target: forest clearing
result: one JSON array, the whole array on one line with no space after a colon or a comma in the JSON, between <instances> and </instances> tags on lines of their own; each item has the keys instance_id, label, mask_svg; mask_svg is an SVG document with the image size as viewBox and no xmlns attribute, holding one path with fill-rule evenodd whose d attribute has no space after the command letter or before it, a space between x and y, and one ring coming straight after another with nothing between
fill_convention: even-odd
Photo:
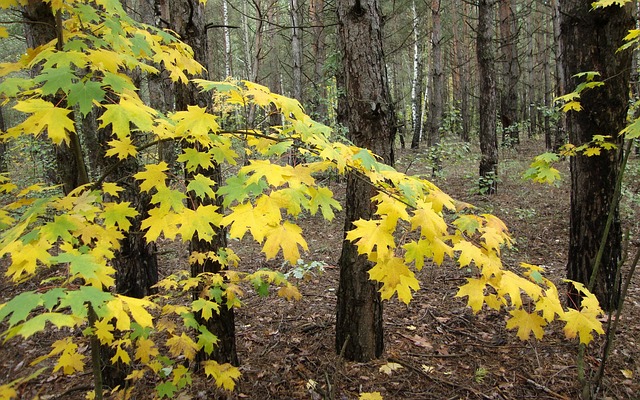
<instances>
[{"instance_id":1,"label":"forest clearing","mask_svg":"<svg viewBox=\"0 0 640 400\"><path fill-rule=\"evenodd\" d=\"M1 0L0 13L0 400L23 399L440 399L635 399L640 391L640 290L636 268L639 263L640 141L640 0L458 0L454 1L314 0Z\"/></svg>"}]
</instances>

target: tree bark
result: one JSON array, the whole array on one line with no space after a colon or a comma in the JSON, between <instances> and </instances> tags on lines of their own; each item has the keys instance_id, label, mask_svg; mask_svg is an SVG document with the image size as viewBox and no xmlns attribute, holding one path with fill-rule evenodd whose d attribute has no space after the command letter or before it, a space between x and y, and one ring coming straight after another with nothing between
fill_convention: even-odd
<instances>
[{"instance_id":1,"label":"tree bark","mask_svg":"<svg viewBox=\"0 0 640 400\"><path fill-rule=\"evenodd\" d=\"M500 0L499 8L500 20L501 47L503 58L503 69L502 73L503 77L502 81L503 85L501 96L500 115L503 132L503 142L506 138L514 144L519 144L519 136L517 116L518 106L518 94L517 87L520 73L519 68L517 49L517 28L516 21L513 9L514 5L512 0Z\"/></svg>"},{"instance_id":2,"label":"tree bark","mask_svg":"<svg viewBox=\"0 0 640 400\"><path fill-rule=\"evenodd\" d=\"M415 0L412 3L413 26L414 32L414 53L413 76L411 96L412 104L412 135L411 148L415 149L419 148L422 132L423 100L423 85L424 81L423 64L423 50L422 37L420 27L422 21L419 20Z\"/></svg>"},{"instance_id":3,"label":"tree bark","mask_svg":"<svg viewBox=\"0 0 640 400\"><path fill-rule=\"evenodd\" d=\"M428 147L437 146L440 142L442 118L445 98L444 95L444 84L443 55L442 44L443 40L441 18L441 0L432 0L431 7L433 25L431 39L432 49L431 60L432 58L431 73L431 77L432 87L430 91L428 122ZM437 155L434 166L434 173L440 169L440 162L439 157Z\"/></svg>"},{"instance_id":4,"label":"tree bark","mask_svg":"<svg viewBox=\"0 0 640 400\"><path fill-rule=\"evenodd\" d=\"M349 129L349 137L356 145L368 148L383 158L386 163L393 164L393 142L395 134L395 118L387 81L382 43L382 18L378 0L337 0L339 46L342 52L342 69L339 81L342 85L342 94L339 99L339 120ZM358 255L356 246L346 240L343 244L340 260L340 279L338 291L336 330L336 351L349 360L366 361L379 357L383 350L382 304L378 290L379 285L369 279L368 270L373 266L364 256ZM352 222L361 218L368 219L373 215L374 207L370 199L376 194L371 185L351 173L347 180L345 233L353 228Z\"/></svg>"},{"instance_id":5,"label":"tree bark","mask_svg":"<svg viewBox=\"0 0 640 400\"><path fill-rule=\"evenodd\" d=\"M494 33L494 0L479 0L478 7L477 52L480 87L479 109L480 115L480 141L481 157L479 171L481 193L492 194L496 192L497 188L498 164L498 151L496 131L496 91L494 51L492 44Z\"/></svg>"},{"instance_id":6,"label":"tree bark","mask_svg":"<svg viewBox=\"0 0 640 400\"><path fill-rule=\"evenodd\" d=\"M590 3L579 0L560 0L561 43L566 54L563 58L565 76L569 77L584 71L597 71L605 85L583 92L580 99L583 111L568 113L569 139L572 144L579 145L591 141L594 135L611 135L611 141L620 146L622 138L618 134L625 126L629 100L631 51L616 52L623 38L634 25L631 7L612 6L602 9L592 9ZM613 199L616 180L619 174L621 150L603 150L600 156L577 155L571 158L571 201L569 257L567 267L567 278L587 284L591 278L595 260ZM594 289L595 294L604 310L612 310L617 307L619 299L619 284L615 285L618 274L618 264L621 258L621 230L618 211L616 207L612 226L608 235ZM580 300L575 291L570 289L570 299L573 305L579 305ZM580 82L580 78L574 78L570 81L573 88Z\"/></svg>"},{"instance_id":7,"label":"tree bark","mask_svg":"<svg viewBox=\"0 0 640 400\"><path fill-rule=\"evenodd\" d=\"M193 48L195 60L205 64L208 47L205 29L204 6L197 0L186 0L176 1L162 0L169 1L169 20L174 30L179 34L183 41ZM234 312L233 308L228 308L222 303L218 313L206 320L199 314L195 315L198 321L219 339L213 352L210 356L202 350L197 354L197 361L212 359L222 363L228 362L238 366L238 359L236 350ZM179 85L176 91L175 110L186 110L188 105L210 106L211 99L209 95L200 93L194 85L189 86ZM199 240L196 236L190 242L190 251L200 253L217 252L227 246L225 230L214 226L216 233L211 241ZM218 273L224 268L218 261L208 259L203 263L195 263L191 265L192 277L204 272ZM221 167L217 164L206 170L200 170L186 174L187 181L198 173L205 175L217 182L221 182ZM188 203L189 207L196 208L202 205L216 204L221 207L222 199L218 198L206 200L202 200L192 194ZM199 291L193 295L198 296Z\"/></svg>"}]
</instances>

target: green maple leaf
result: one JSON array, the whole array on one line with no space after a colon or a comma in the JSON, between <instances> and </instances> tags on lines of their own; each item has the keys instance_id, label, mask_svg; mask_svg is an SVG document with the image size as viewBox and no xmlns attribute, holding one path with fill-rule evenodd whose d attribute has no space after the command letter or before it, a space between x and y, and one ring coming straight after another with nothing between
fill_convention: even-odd
<instances>
[{"instance_id":1,"label":"green maple leaf","mask_svg":"<svg viewBox=\"0 0 640 400\"><path fill-rule=\"evenodd\" d=\"M55 216L53 221L48 223L41 228L40 232L43 237L51 242L55 242L59 238L70 243L74 240L75 236L73 232L79 228L78 222L67 215L61 215L59 216Z\"/></svg>"},{"instance_id":2,"label":"green maple leaf","mask_svg":"<svg viewBox=\"0 0 640 400\"><path fill-rule=\"evenodd\" d=\"M131 80L131 78L124 74L106 71L102 73L105 75L102 79L102 84L111 87L112 90L117 93L121 93L127 90L136 90L135 86Z\"/></svg>"},{"instance_id":3,"label":"green maple leaf","mask_svg":"<svg viewBox=\"0 0 640 400\"><path fill-rule=\"evenodd\" d=\"M66 93L73 84L73 81L77 79L74 73L72 73L70 67L68 66L59 66L56 68L45 69L41 74L34 78L35 83L40 83L44 82L44 84L41 88L42 94L47 95L55 95L59 90L63 90Z\"/></svg>"},{"instance_id":4,"label":"green maple leaf","mask_svg":"<svg viewBox=\"0 0 640 400\"><path fill-rule=\"evenodd\" d=\"M364 168L368 170L377 170L378 166L378 162L369 150L364 149L360 149L353 157L354 160L359 160Z\"/></svg>"},{"instance_id":5,"label":"green maple leaf","mask_svg":"<svg viewBox=\"0 0 640 400\"><path fill-rule=\"evenodd\" d=\"M237 175L227 178L224 186L219 187L217 191L218 195L224 198L223 205L226 207L230 206L233 202L243 202L247 197L263 192L268 186L264 180L261 180L257 182L248 183L246 174L240 173Z\"/></svg>"},{"instance_id":6,"label":"green maple leaf","mask_svg":"<svg viewBox=\"0 0 640 400\"><path fill-rule=\"evenodd\" d=\"M198 341L197 340L197 345L204 350L208 354L212 354L210 353L214 350L214 346L218 343L218 338L212 333L204 326L200 326L198 329L200 333L197 337Z\"/></svg>"},{"instance_id":7,"label":"green maple leaf","mask_svg":"<svg viewBox=\"0 0 640 400\"><path fill-rule=\"evenodd\" d=\"M121 230L126 231L130 228L131 224L128 218L135 218L139 213L134 209L130 207L131 202L122 202L120 203L105 203L102 216L106 227L113 227L117 225Z\"/></svg>"},{"instance_id":8,"label":"green maple leaf","mask_svg":"<svg viewBox=\"0 0 640 400\"><path fill-rule=\"evenodd\" d=\"M311 213L315 215L318 209L320 209L325 220L332 221L335 216L333 209L340 210L342 209L340 203L333 198L333 194L330 189L323 187L309 187L308 190L311 197L309 203L309 209Z\"/></svg>"},{"instance_id":9,"label":"green maple leaf","mask_svg":"<svg viewBox=\"0 0 640 400\"><path fill-rule=\"evenodd\" d=\"M175 393L178 389L177 389L176 385L171 382L167 381L157 385L156 388L159 397L162 398L166 397L169 398L173 398Z\"/></svg>"},{"instance_id":10,"label":"green maple leaf","mask_svg":"<svg viewBox=\"0 0 640 400\"><path fill-rule=\"evenodd\" d=\"M49 322L59 328L66 327L72 328L83 321L76 316L58 313L43 313L31 318L22 324L12 329L10 333L7 334L7 339L17 334L21 335L25 339L36 333L44 330L46 326L46 322Z\"/></svg>"},{"instance_id":11,"label":"green maple leaf","mask_svg":"<svg viewBox=\"0 0 640 400\"><path fill-rule=\"evenodd\" d=\"M199 197L202 199L209 198L213 198L215 195L214 189L216 182L209 178L201 174L197 174L189 180L189 184L187 186L187 191L193 191L197 197Z\"/></svg>"},{"instance_id":12,"label":"green maple leaf","mask_svg":"<svg viewBox=\"0 0 640 400\"><path fill-rule=\"evenodd\" d=\"M92 286L82 286L76 290L71 290L67 291L65 296L60 298L59 309L70 308L72 315L83 318L87 316L87 309L86 302L90 303L98 315L100 317L104 317L104 307L109 301L113 300L113 295L99 288Z\"/></svg>"},{"instance_id":13,"label":"green maple leaf","mask_svg":"<svg viewBox=\"0 0 640 400\"><path fill-rule=\"evenodd\" d=\"M3 321L10 313L9 325L12 326L26 319L32 310L37 307L43 305L42 295L31 291L20 293L8 302L3 304L0 310L0 321Z\"/></svg>"},{"instance_id":14,"label":"green maple leaf","mask_svg":"<svg viewBox=\"0 0 640 400\"><path fill-rule=\"evenodd\" d=\"M84 117L92 110L94 103L99 103L104 100L105 92L102 88L100 82L92 81L83 81L68 86L68 95L67 100L70 106L78 105L81 113Z\"/></svg>"},{"instance_id":15,"label":"green maple leaf","mask_svg":"<svg viewBox=\"0 0 640 400\"><path fill-rule=\"evenodd\" d=\"M183 202L187 197L183 192L179 190L175 190L171 189L166 186L160 186L156 188L158 192L154 194L151 199L152 203L159 204L160 212L168 212L171 208L176 212L182 211L185 207Z\"/></svg>"},{"instance_id":16,"label":"green maple leaf","mask_svg":"<svg viewBox=\"0 0 640 400\"><path fill-rule=\"evenodd\" d=\"M100 282L107 287L114 285L114 279L110 274L116 271L111 267L107 267L105 263L99 263L92 254L79 254L63 253L52 258L53 261L61 263L69 263L69 271L72 276L80 277L88 281Z\"/></svg>"},{"instance_id":17,"label":"green maple leaf","mask_svg":"<svg viewBox=\"0 0 640 400\"><path fill-rule=\"evenodd\" d=\"M405 259L407 263L414 262L417 269L421 269L424 265L424 259L427 257L431 257L432 253L426 240L420 239L418 242L414 241L409 242L402 246L406 250L405 255Z\"/></svg>"},{"instance_id":18,"label":"green maple leaf","mask_svg":"<svg viewBox=\"0 0 640 400\"><path fill-rule=\"evenodd\" d=\"M222 215L216 212L218 206L208 205L201 205L195 210L185 208L182 213L181 218L181 226L178 232L181 234L184 241L193 239L195 233L198 233L198 239L208 241L212 239L214 232L212 225L219 226L222 220Z\"/></svg>"},{"instance_id":19,"label":"green maple leaf","mask_svg":"<svg viewBox=\"0 0 640 400\"><path fill-rule=\"evenodd\" d=\"M204 169L208 169L213 167L212 158L210 154L198 150L193 148L184 148L182 154L178 156L177 161L182 162L186 162L185 167L189 172L193 172L199 167Z\"/></svg>"},{"instance_id":20,"label":"green maple leaf","mask_svg":"<svg viewBox=\"0 0 640 400\"><path fill-rule=\"evenodd\" d=\"M111 124L114 134L121 139L131 134L130 125L135 124L142 132L148 132L152 130L154 120L152 119L156 116L157 111L145 105L139 97L133 93L130 94L122 94L120 100L119 104L111 104L103 106L105 110L102 116L99 118L102 122L99 128L103 128Z\"/></svg>"},{"instance_id":21,"label":"green maple leaf","mask_svg":"<svg viewBox=\"0 0 640 400\"><path fill-rule=\"evenodd\" d=\"M213 316L213 313L218 314L219 312L219 304L212 301L200 298L192 302L192 310L195 312L201 312L202 317L207 321Z\"/></svg>"}]
</instances>

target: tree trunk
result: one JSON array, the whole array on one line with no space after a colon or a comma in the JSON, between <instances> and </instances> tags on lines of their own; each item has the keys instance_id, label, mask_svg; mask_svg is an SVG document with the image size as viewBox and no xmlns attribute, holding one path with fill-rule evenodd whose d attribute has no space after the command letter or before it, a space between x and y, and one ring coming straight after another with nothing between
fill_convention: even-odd
<instances>
[{"instance_id":1,"label":"tree trunk","mask_svg":"<svg viewBox=\"0 0 640 400\"><path fill-rule=\"evenodd\" d=\"M393 142L395 134L395 119L387 81L382 44L382 18L378 0L339 0L337 4L339 45L342 52L342 70L339 82L343 84L338 113L340 121L348 128L350 138L356 145L368 148L383 158L386 163L393 164ZM365 257L357 254L356 246L350 242L344 241L340 260L340 279L338 291L336 330L336 351L349 360L366 361L379 357L383 349L382 305L378 290L379 285L369 279L368 270L373 266ZM375 194L372 186L351 174L347 180L345 233L353 228L352 221L371 218L374 208L370 200Z\"/></svg>"},{"instance_id":2,"label":"tree trunk","mask_svg":"<svg viewBox=\"0 0 640 400\"><path fill-rule=\"evenodd\" d=\"M411 149L418 149L421 138L422 134L423 96L423 84L424 80L423 67L423 52L422 37L420 28L421 22L418 17L415 0L412 3L413 26L414 32L414 51L413 78L411 95L412 105L412 134Z\"/></svg>"},{"instance_id":3,"label":"tree trunk","mask_svg":"<svg viewBox=\"0 0 640 400\"><path fill-rule=\"evenodd\" d=\"M35 48L58 38L57 46L58 50L62 49L61 35L58 34L62 28L61 23L52 12L50 4L40 0L27 2L23 9L23 15L25 22L25 37L28 48ZM65 194L70 192L77 187L89 182L89 180L78 136L73 132L68 132L69 140L68 144L64 142L54 147L56 162L57 176L56 180L61 183ZM65 99L61 96L52 100L53 104L66 103ZM40 68L36 67L33 71L34 76L38 74ZM71 119L75 118L70 114ZM46 176L51 175L46 172Z\"/></svg>"},{"instance_id":4,"label":"tree trunk","mask_svg":"<svg viewBox=\"0 0 640 400\"><path fill-rule=\"evenodd\" d=\"M195 60L205 64L208 46L205 30L204 6L196 0L188 0L174 1L164 0L169 2L171 27L181 36L182 40L193 48ZM225 304L221 304L219 313L206 320L199 314L195 315L198 321L219 339L212 354L208 355L202 349L197 356L197 361L212 359L222 363L229 362L238 366L238 359L236 351L234 313L233 309L227 308ZM200 93L195 86L178 85L176 92L176 110L186 110L188 105L210 106L211 99L209 95ZM196 236L190 242L190 248L191 252L206 253L211 252L216 253L227 246L225 230L215 227L216 233L211 241L199 240ZM219 262L209 259L202 263L195 263L191 265L192 276L205 272L216 273L221 271L223 267ZM221 167L217 164L206 170L198 170L193 173L187 173L186 177L187 181L198 173L205 175L217 182L221 182ZM189 207L196 208L202 205L214 204L221 206L222 199L218 198L205 202L193 194L188 203Z\"/></svg>"},{"instance_id":5,"label":"tree trunk","mask_svg":"<svg viewBox=\"0 0 640 400\"><path fill-rule=\"evenodd\" d=\"M428 142L429 147L437 146L440 142L440 132L445 98L444 97L444 86L443 55L442 44L443 40L441 20L441 0L432 0L431 7L433 28L431 40L432 44L432 56L431 77L432 87L430 93L429 105ZM437 156L433 168L436 173L440 168L440 163L439 156Z\"/></svg>"},{"instance_id":6,"label":"tree trunk","mask_svg":"<svg viewBox=\"0 0 640 400\"><path fill-rule=\"evenodd\" d=\"M496 131L496 92L494 52L492 44L494 28L493 8L495 0L479 0L478 7L477 49L478 67L480 82L480 99L479 103L480 121L480 141L481 157L479 171L481 193L492 194L497 191L498 159L498 151Z\"/></svg>"},{"instance_id":7,"label":"tree trunk","mask_svg":"<svg viewBox=\"0 0 640 400\"><path fill-rule=\"evenodd\" d=\"M324 26L324 10L325 4L324 0L310 0L309 5L309 16L312 26L311 30L312 34L312 58L314 62L313 76L314 96L310 101L311 105L312 117L320 122L329 123L327 109L327 100L326 81L324 71L324 66L326 55L326 46L325 42L326 34L326 30Z\"/></svg>"},{"instance_id":8,"label":"tree trunk","mask_svg":"<svg viewBox=\"0 0 640 400\"><path fill-rule=\"evenodd\" d=\"M565 52L563 59L565 76L572 77L579 72L598 71L604 85L584 92L581 96L582 111L569 113L569 139L572 144L579 145L591 141L594 135L611 135L611 141L621 146L621 138L618 134L625 125L628 106L630 83L631 52L617 50L628 31L635 26L630 7L611 6L603 9L592 9L590 3L579 0L560 0L561 30L560 40ZM619 173L621 151L603 150L600 156L577 155L571 158L571 203L569 256L567 268L567 278L587 284L591 278L594 262L603 234ZM621 258L621 230L618 211L616 207L612 228L608 235L594 289L595 294L604 310L612 310L617 307L619 299L619 284L615 285L618 274L618 264ZM581 302L574 290L570 290L570 297L573 307ZM580 78L572 78L571 88L581 82Z\"/></svg>"},{"instance_id":9,"label":"tree trunk","mask_svg":"<svg viewBox=\"0 0 640 400\"><path fill-rule=\"evenodd\" d=\"M293 97L302 103L303 103L302 82L302 40L301 17L300 8L298 0L290 0L290 12L292 27L291 47L292 53L292 59L293 63L292 67L293 87Z\"/></svg>"},{"instance_id":10,"label":"tree trunk","mask_svg":"<svg viewBox=\"0 0 640 400\"><path fill-rule=\"evenodd\" d=\"M512 0L500 0L499 8L500 12L500 24L501 44L502 54L504 59L503 64L502 78L503 86L501 96L500 114L503 132L503 141L507 140L514 144L519 144L519 137L517 116L518 104L518 97L517 86L520 72L519 71L518 56L516 47L517 43L517 29Z\"/></svg>"}]
</instances>

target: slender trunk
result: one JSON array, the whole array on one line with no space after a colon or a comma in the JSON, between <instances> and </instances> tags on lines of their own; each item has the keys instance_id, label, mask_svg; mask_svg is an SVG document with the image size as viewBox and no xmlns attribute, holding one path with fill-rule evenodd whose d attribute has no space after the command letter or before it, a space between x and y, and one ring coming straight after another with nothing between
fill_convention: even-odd
<instances>
[{"instance_id":1,"label":"slender trunk","mask_svg":"<svg viewBox=\"0 0 640 400\"><path fill-rule=\"evenodd\" d=\"M512 4L512 0L500 0L499 6L500 22L501 47L504 60L503 65L502 78L503 86L501 96L500 115L503 131L503 141L507 140L514 144L519 143L519 136L517 115L518 105L518 97L517 86L519 78L519 67L516 48L517 36L516 20L514 14Z\"/></svg>"},{"instance_id":2,"label":"slender trunk","mask_svg":"<svg viewBox=\"0 0 640 400\"><path fill-rule=\"evenodd\" d=\"M172 27L181 36L182 40L193 48L195 60L205 64L208 46L205 31L204 6L197 0L182 0L180 1L170 1ZM220 363L229 362L238 366L238 359L236 351L234 313L233 308L227 308L224 301L218 312L206 321L199 312L195 318L219 339L212 355L208 355L202 349L197 356L197 360L214 359ZM210 106L210 96L200 93L195 86L189 86L179 85L176 91L176 110L186 110L189 105L197 105L203 107ZM217 254L218 250L226 248L226 231L214 226L216 233L210 241L200 240L195 236L190 242L190 251L205 254L211 252ZM208 259L202 263L192 263L191 268L192 276L196 276L201 272L218 273L224 268L218 261ZM199 172L217 182L221 181L221 167L217 164L210 168L187 173L185 179L188 181ZM193 208L213 204L220 206L222 199L217 198L206 201L192 195L187 205ZM201 291L197 291L193 296L198 296Z\"/></svg>"},{"instance_id":3,"label":"slender trunk","mask_svg":"<svg viewBox=\"0 0 640 400\"><path fill-rule=\"evenodd\" d=\"M311 32L313 33L312 38L312 57L314 61L313 80L314 91L315 95L310 99L312 116L321 122L328 123L326 81L324 71L324 66L326 55L326 45L325 43L326 31L324 27L324 10L325 4L324 0L310 0L309 5L309 15L312 25Z\"/></svg>"},{"instance_id":4,"label":"slender trunk","mask_svg":"<svg viewBox=\"0 0 640 400\"><path fill-rule=\"evenodd\" d=\"M420 21L418 17L415 0L412 3L413 24L414 34L414 52L413 75L411 96L412 104L412 134L411 149L417 149L422 135L422 116L423 112L422 108L423 78L423 52L422 37L420 29Z\"/></svg>"},{"instance_id":5,"label":"slender trunk","mask_svg":"<svg viewBox=\"0 0 640 400\"><path fill-rule=\"evenodd\" d=\"M481 193L492 194L496 192L497 188L498 164L498 151L496 131L496 92L494 52L492 44L494 28L493 10L494 0L479 0L478 7L477 52L480 87L479 109L480 115L480 141L481 157L479 169Z\"/></svg>"},{"instance_id":6,"label":"slender trunk","mask_svg":"<svg viewBox=\"0 0 640 400\"><path fill-rule=\"evenodd\" d=\"M290 13L292 25L292 36L291 40L292 60L293 64L292 68L293 86L293 97L303 103L302 82L302 36L300 8L298 0L290 0Z\"/></svg>"}]
</instances>

